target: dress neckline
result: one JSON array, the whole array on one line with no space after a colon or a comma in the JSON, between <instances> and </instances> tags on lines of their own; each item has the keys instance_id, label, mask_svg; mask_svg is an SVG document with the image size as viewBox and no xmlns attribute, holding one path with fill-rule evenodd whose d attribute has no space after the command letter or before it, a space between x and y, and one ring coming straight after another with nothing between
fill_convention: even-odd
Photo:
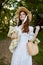
<instances>
[{"instance_id":1,"label":"dress neckline","mask_svg":"<svg viewBox=\"0 0 43 65\"><path fill-rule=\"evenodd\" d=\"M25 34L29 34L29 31L28 33L24 32L22 32L21 27L21 25L17 27L20 29L21 33ZM30 27L30 26L29 25L29 27Z\"/></svg>"},{"instance_id":2,"label":"dress neckline","mask_svg":"<svg viewBox=\"0 0 43 65\"><path fill-rule=\"evenodd\" d=\"M18 26L21 32L21 33L26 34L30 33L28 32L29 33L23 32L22 33L21 27L22 26Z\"/></svg>"}]
</instances>

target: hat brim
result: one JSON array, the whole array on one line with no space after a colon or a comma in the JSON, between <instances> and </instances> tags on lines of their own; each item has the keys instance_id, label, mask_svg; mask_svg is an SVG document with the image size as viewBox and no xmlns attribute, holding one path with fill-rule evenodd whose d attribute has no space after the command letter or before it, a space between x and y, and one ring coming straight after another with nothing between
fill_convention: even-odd
<instances>
[{"instance_id":1,"label":"hat brim","mask_svg":"<svg viewBox=\"0 0 43 65\"><path fill-rule=\"evenodd\" d=\"M23 7L19 7L17 11L15 13L16 17L19 18L19 14L21 11L26 12L29 18L29 21L33 20L32 19L32 14L27 8Z\"/></svg>"}]
</instances>

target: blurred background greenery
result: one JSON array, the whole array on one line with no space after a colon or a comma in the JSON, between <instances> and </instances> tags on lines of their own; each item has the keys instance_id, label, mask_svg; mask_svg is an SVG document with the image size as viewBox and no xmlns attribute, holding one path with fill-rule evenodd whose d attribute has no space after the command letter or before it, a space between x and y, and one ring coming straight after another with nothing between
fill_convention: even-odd
<instances>
[{"instance_id":1,"label":"blurred background greenery","mask_svg":"<svg viewBox=\"0 0 43 65\"><path fill-rule=\"evenodd\" d=\"M14 25L15 26L17 24L15 16L15 11L16 11L18 7L23 6L30 10L32 13L33 18L32 21L31 25L34 26L35 21L37 18L37 13L43 20L43 0L0 0L0 40L1 40L7 37L7 35L9 28L10 25ZM33 58L37 64L38 65L43 65L43 28L40 33L39 31L38 38L39 38L41 42L40 41L39 48L40 50L38 55L34 57Z\"/></svg>"}]
</instances>

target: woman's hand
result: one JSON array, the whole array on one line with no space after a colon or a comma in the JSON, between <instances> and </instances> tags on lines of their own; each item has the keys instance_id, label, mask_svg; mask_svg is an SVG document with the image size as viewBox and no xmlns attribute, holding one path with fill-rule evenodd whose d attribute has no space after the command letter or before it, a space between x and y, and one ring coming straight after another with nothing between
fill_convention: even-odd
<instances>
[{"instance_id":1,"label":"woman's hand","mask_svg":"<svg viewBox=\"0 0 43 65\"><path fill-rule=\"evenodd\" d=\"M15 32L13 32L11 36L11 39L17 39L18 38L18 34Z\"/></svg>"},{"instance_id":2,"label":"woman's hand","mask_svg":"<svg viewBox=\"0 0 43 65\"><path fill-rule=\"evenodd\" d=\"M36 26L36 30L40 31L38 30L40 30L40 26Z\"/></svg>"}]
</instances>

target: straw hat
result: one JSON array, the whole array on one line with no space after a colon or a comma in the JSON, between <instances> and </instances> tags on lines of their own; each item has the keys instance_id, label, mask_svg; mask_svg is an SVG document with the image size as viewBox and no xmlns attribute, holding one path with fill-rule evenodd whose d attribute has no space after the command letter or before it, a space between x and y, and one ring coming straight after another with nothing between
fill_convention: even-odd
<instances>
[{"instance_id":1,"label":"straw hat","mask_svg":"<svg viewBox=\"0 0 43 65\"><path fill-rule=\"evenodd\" d=\"M23 7L19 7L17 11L15 13L16 17L19 18L19 14L21 11L26 12L29 18L29 21L33 20L32 19L32 14L31 13L27 8Z\"/></svg>"}]
</instances>

